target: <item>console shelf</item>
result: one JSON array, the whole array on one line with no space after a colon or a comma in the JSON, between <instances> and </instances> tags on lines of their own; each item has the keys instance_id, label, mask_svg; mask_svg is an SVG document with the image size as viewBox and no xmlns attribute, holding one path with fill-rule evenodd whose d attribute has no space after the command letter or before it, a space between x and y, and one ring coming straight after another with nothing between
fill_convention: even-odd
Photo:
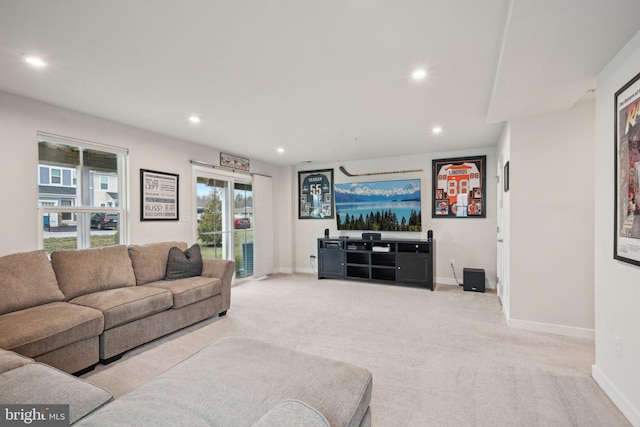
<instances>
[{"instance_id":1,"label":"console shelf","mask_svg":"<svg viewBox=\"0 0 640 427\"><path fill-rule=\"evenodd\" d=\"M433 290L433 264L435 248L435 240L390 239L378 240L321 238L318 241L318 278L365 280L375 282L423 287Z\"/></svg>"}]
</instances>

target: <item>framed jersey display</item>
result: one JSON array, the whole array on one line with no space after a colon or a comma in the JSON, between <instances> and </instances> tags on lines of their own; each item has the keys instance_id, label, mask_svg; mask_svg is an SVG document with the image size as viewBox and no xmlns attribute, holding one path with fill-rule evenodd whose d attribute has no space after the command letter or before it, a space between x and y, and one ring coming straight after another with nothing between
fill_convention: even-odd
<instances>
[{"instance_id":1,"label":"framed jersey display","mask_svg":"<svg viewBox=\"0 0 640 427\"><path fill-rule=\"evenodd\" d=\"M333 170L334 169L325 169L327 170L301 171L298 172L299 189L298 206L298 219L330 219L334 218Z\"/></svg>"},{"instance_id":2,"label":"framed jersey display","mask_svg":"<svg viewBox=\"0 0 640 427\"><path fill-rule=\"evenodd\" d=\"M616 92L614 97L615 105L615 182L614 201L615 205L614 226L614 259L637 265L640 265L640 73Z\"/></svg>"},{"instance_id":3,"label":"framed jersey display","mask_svg":"<svg viewBox=\"0 0 640 427\"><path fill-rule=\"evenodd\" d=\"M485 208L486 171L486 156L475 156L432 160L432 180L433 184L432 199L432 218L438 218L448 217L453 218L486 218Z\"/></svg>"}]
</instances>

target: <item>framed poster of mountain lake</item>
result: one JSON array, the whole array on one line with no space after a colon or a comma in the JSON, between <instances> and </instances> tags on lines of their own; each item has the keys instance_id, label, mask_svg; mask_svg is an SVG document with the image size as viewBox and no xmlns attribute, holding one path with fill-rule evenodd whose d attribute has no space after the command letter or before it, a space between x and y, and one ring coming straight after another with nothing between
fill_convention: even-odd
<instances>
[{"instance_id":1,"label":"framed poster of mountain lake","mask_svg":"<svg viewBox=\"0 0 640 427\"><path fill-rule=\"evenodd\" d=\"M335 185L336 214L338 230L402 231L421 231L421 184L419 179L407 180L360 182Z\"/></svg>"},{"instance_id":2,"label":"framed poster of mountain lake","mask_svg":"<svg viewBox=\"0 0 640 427\"><path fill-rule=\"evenodd\" d=\"M298 172L299 184L299 196L298 200L299 206L299 219L332 219L334 215L333 176L333 169L325 169L327 170L304 171Z\"/></svg>"},{"instance_id":3,"label":"framed poster of mountain lake","mask_svg":"<svg viewBox=\"0 0 640 427\"><path fill-rule=\"evenodd\" d=\"M432 180L433 184L432 199L432 218L486 218L486 197L485 193L486 185L486 156L475 156L432 160Z\"/></svg>"}]
</instances>

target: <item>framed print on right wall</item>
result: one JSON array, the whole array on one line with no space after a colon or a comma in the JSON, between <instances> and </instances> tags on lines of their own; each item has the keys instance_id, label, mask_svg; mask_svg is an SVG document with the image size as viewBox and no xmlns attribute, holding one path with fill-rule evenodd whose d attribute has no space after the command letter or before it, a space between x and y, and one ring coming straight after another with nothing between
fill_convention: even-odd
<instances>
[{"instance_id":1,"label":"framed print on right wall","mask_svg":"<svg viewBox=\"0 0 640 427\"><path fill-rule=\"evenodd\" d=\"M486 218L486 156L482 156L476 156L441 159L432 160L432 218Z\"/></svg>"},{"instance_id":2,"label":"framed print on right wall","mask_svg":"<svg viewBox=\"0 0 640 427\"><path fill-rule=\"evenodd\" d=\"M614 94L615 148L614 226L614 259L640 266L640 73Z\"/></svg>"}]
</instances>

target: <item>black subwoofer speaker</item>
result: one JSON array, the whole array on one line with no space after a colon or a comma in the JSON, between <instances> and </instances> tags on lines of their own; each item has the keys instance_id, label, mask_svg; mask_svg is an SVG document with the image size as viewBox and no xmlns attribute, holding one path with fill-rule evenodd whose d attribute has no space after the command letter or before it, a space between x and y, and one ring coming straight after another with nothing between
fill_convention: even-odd
<instances>
[{"instance_id":1,"label":"black subwoofer speaker","mask_svg":"<svg viewBox=\"0 0 640 427\"><path fill-rule=\"evenodd\" d=\"M463 287L464 291L485 292L485 274L484 269L470 268L463 268Z\"/></svg>"}]
</instances>

